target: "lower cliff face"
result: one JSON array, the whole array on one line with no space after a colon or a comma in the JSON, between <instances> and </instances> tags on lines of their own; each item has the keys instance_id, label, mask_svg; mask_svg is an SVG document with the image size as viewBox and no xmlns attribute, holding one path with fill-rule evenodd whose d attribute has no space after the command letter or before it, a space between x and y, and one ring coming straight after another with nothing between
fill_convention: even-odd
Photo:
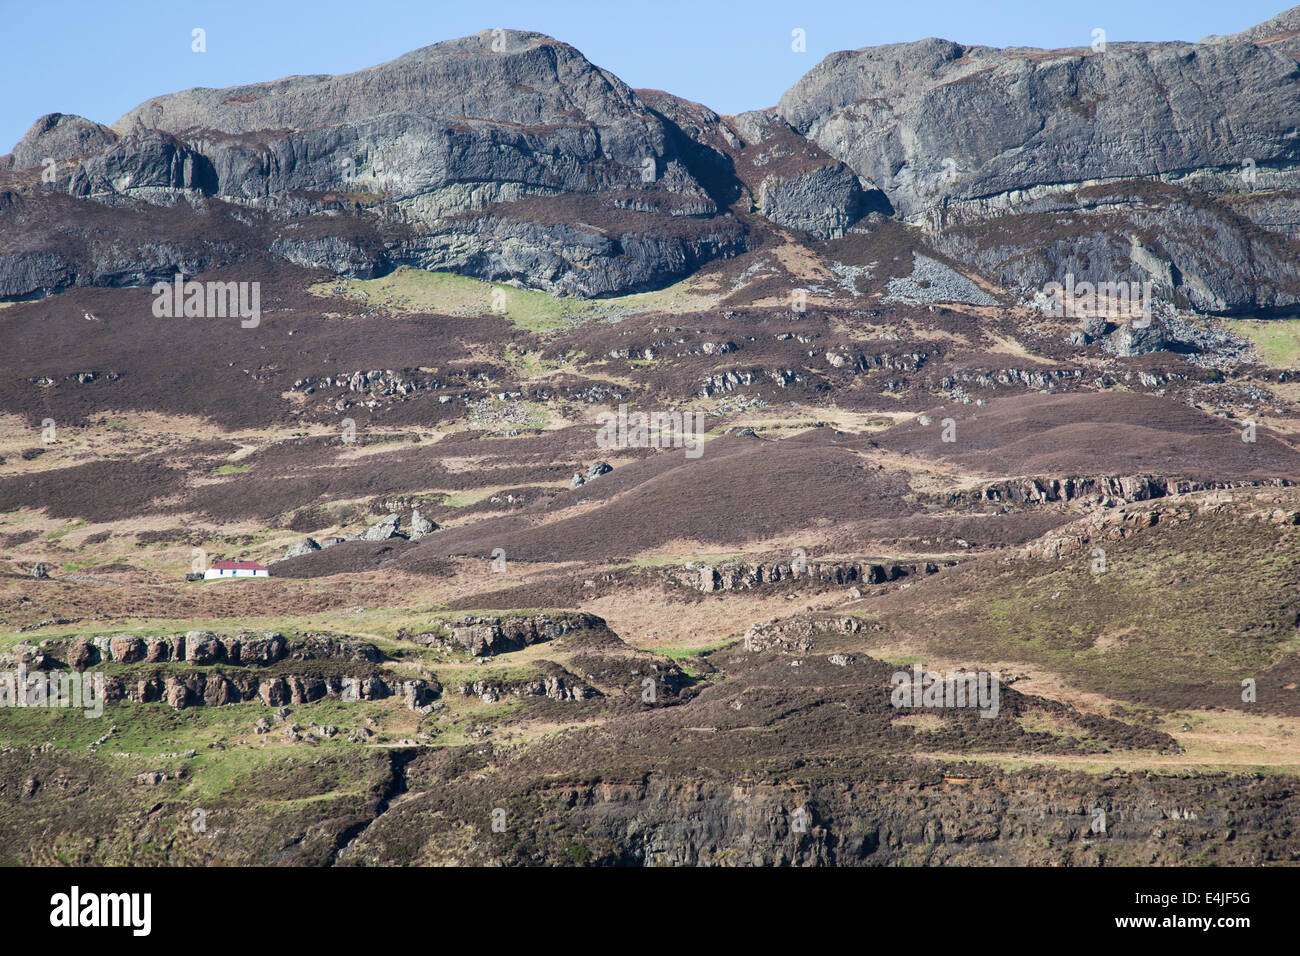
<instances>
[{"instance_id":1,"label":"lower cliff face","mask_svg":"<svg viewBox=\"0 0 1300 956\"><path fill-rule=\"evenodd\" d=\"M558 865L828 865L837 866L972 865L1259 864L1293 859L1300 843L1294 824L1299 799L1293 781L1260 777L1227 794L1213 778L1192 779L1144 774L1087 775L1037 770L1011 773L971 764L944 769L888 759L850 774L816 781L805 773L783 780L650 774L639 780L584 782L552 787L515 799L445 783L441 790L415 796L378 818L338 858L344 864L402 864L438 862ZM426 828L432 818L445 821L435 829ZM462 827L446 825L463 814Z\"/></svg>"},{"instance_id":2,"label":"lower cliff face","mask_svg":"<svg viewBox=\"0 0 1300 956\"><path fill-rule=\"evenodd\" d=\"M295 767L260 773L261 801L185 795L186 774L134 775L89 756L0 749L0 820L5 862L144 862L284 865L467 864L638 866L658 865L795 866L1014 865L1255 865L1293 861L1300 852L1300 794L1293 778L1260 775L1227 785L1223 777L1116 773L1097 776L1041 770L1011 772L971 763L941 767L916 761L886 759L850 768L811 764L786 776L760 772L725 778L702 774L648 773L638 778L555 782L527 792L512 773L505 782L486 773L491 747L473 746L434 753L399 749L318 756ZM343 772L357 784L349 793L330 791L330 781Z\"/></svg>"}]
</instances>

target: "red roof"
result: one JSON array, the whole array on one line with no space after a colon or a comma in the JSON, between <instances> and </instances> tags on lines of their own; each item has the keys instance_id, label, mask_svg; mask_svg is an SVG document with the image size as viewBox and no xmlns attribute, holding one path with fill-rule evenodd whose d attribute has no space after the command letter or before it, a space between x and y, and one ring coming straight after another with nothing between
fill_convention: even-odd
<instances>
[{"instance_id":1,"label":"red roof","mask_svg":"<svg viewBox=\"0 0 1300 956\"><path fill-rule=\"evenodd\" d=\"M211 569L224 570L269 570L259 563L251 561L235 561L225 560L216 562L211 565Z\"/></svg>"}]
</instances>

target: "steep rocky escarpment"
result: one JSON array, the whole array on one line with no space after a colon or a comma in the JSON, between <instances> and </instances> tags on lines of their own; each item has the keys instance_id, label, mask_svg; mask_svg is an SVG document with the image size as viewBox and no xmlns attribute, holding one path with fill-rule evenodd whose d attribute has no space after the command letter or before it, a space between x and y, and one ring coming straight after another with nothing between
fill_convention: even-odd
<instances>
[{"instance_id":1,"label":"steep rocky escarpment","mask_svg":"<svg viewBox=\"0 0 1300 956\"><path fill-rule=\"evenodd\" d=\"M680 137L615 76L594 66L573 48L538 34L497 30L416 50L392 62L345 76L297 77L229 90L198 89L149 100L107 129L74 117L43 117L9 159L19 179L49 158L55 162L53 190L103 202L200 200L203 196L258 209L281 221L337 212L340 194L363 209L382 241L359 243L356 226L344 217L305 242L292 235L270 242L270 251L297 262L365 276L404 263L587 296L646 288L688 273L710 259L744 250L744 232L682 163ZM27 295L58 286L57 278L23 281L18 266L11 266L11 295ZM111 276L82 267L81 284L112 284ZM547 206L520 204L520 200L553 200ZM578 207L565 204L582 196L594 200Z\"/></svg>"},{"instance_id":2,"label":"steep rocky escarpment","mask_svg":"<svg viewBox=\"0 0 1300 956\"><path fill-rule=\"evenodd\" d=\"M1091 775L1055 769L1009 770L985 763L939 763L900 754L944 749L960 738L975 749L1004 747L1013 739L1044 754L1119 751L1177 753L1172 737L1004 689L1002 712L993 720L949 711L914 730L888 702L888 666L841 653L825 659L795 647L747 653L748 665L729 654L733 679L682 706L626 717L620 725L585 732L518 759L486 748L421 756L408 765L406 799L374 821L337 861L349 865L438 861L602 865L884 865L971 863L1085 865L1187 861L1252 862L1288 859L1295 839L1283 825L1292 797L1287 783L1260 778L1226 795L1214 777L1126 773ZM1023 731L1041 721L1075 728L1086 740ZM814 684L834 691L834 706L816 706L801 688Z\"/></svg>"},{"instance_id":3,"label":"steep rocky escarpment","mask_svg":"<svg viewBox=\"0 0 1300 956\"><path fill-rule=\"evenodd\" d=\"M978 767L932 769L918 778L915 767L891 763L861 779L792 790L787 785L652 775L647 780L576 783L534 794L527 805L541 820L516 815L520 826L499 836L488 834L463 849L438 832L425 837L435 858L520 864L788 866L1023 865L1176 864L1190 853L1197 859L1240 865L1285 860L1294 848L1285 828L1287 787L1261 779L1228 801L1213 800L1214 781L1122 775L1095 781L1085 776L1037 772L1005 773ZM406 862L417 844L405 821L400 815L377 825L369 837L382 843L359 842L340 863Z\"/></svg>"},{"instance_id":4,"label":"steep rocky escarpment","mask_svg":"<svg viewBox=\"0 0 1300 956\"><path fill-rule=\"evenodd\" d=\"M692 158L691 170L722 203L738 197L742 208L758 213L775 224L822 239L838 238L868 213L893 213L885 196L874 185L795 130L773 110L759 110L722 118L704 106L655 90L637 91L646 103L679 131L685 142L682 153Z\"/></svg>"},{"instance_id":5,"label":"steep rocky escarpment","mask_svg":"<svg viewBox=\"0 0 1300 956\"><path fill-rule=\"evenodd\" d=\"M633 89L564 43L527 31L492 30L416 50L388 63L342 76L299 76L231 89L196 89L150 99L108 127L56 112L38 120L8 158L0 207L0 296L23 299L75 285L143 284L177 270L191 272L239 261L252 251L358 278L380 275L399 265L452 271L566 295L605 296L653 288L761 245L765 222L820 240L839 239L872 213L922 224L933 247L1006 290L1028 295L1069 273L1081 281L1151 283L1157 298L1176 307L1214 313L1293 314L1300 305L1300 149L1292 133L1300 121L1294 9L1248 32L1194 43L1112 43L1067 50L995 49L936 39L835 53L813 68L772 108L725 117L665 92ZM78 221L41 192L125 207L149 203L219 210L230 204L253 234L196 255L185 208L167 212L147 249L130 231L30 228L45 220ZM4 208L26 205L11 221Z\"/></svg>"},{"instance_id":6,"label":"steep rocky escarpment","mask_svg":"<svg viewBox=\"0 0 1300 956\"><path fill-rule=\"evenodd\" d=\"M1059 50L991 49L936 39L833 53L783 95L778 111L791 125L881 188L901 215L941 235L948 227L1008 218L998 236L975 244L959 235L941 247L985 274L1026 290L1072 271L1088 279L1155 281L1165 286L1164 295L1208 312L1295 308L1300 285L1288 236L1297 205L1289 196L1300 181L1300 156L1293 133L1300 118L1300 68L1281 38L1295 31L1295 9L1253 32L1196 43L1098 43L1092 48ZM1162 181L1169 187L1158 203L1082 200L1083 193L1120 180ZM1245 204L1223 202L1244 192L1253 198ZM1157 247L1154 255L1134 254L1132 246ZM1266 204L1254 202L1256 194L1276 197Z\"/></svg>"},{"instance_id":7,"label":"steep rocky escarpment","mask_svg":"<svg viewBox=\"0 0 1300 956\"><path fill-rule=\"evenodd\" d=\"M831 153L881 185L901 214L910 218L944 202L1008 196L1046 186L1113 179L1240 170L1245 159L1291 182L1296 176L1297 148L1290 134L1300 117L1296 61L1284 51L1250 42L1109 44L1102 50L1000 50L931 39L832 54L782 96L780 115ZM1211 123L1211 119L1232 116L1232 124Z\"/></svg>"}]
</instances>

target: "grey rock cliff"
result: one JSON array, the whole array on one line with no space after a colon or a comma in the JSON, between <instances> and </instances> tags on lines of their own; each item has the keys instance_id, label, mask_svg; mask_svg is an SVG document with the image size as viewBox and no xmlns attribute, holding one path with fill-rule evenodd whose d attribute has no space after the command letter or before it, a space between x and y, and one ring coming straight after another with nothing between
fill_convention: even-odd
<instances>
[{"instance_id":1,"label":"grey rock cliff","mask_svg":"<svg viewBox=\"0 0 1300 956\"><path fill-rule=\"evenodd\" d=\"M384 64L342 76L299 76L224 90L196 89L148 100L109 127L58 113L40 118L8 158L0 186L0 299L41 296L75 285L134 285L268 256L350 277L374 277L401 265L446 270L565 295L604 296L654 288L764 242L762 219L821 240L841 238L869 214L900 217L923 228L926 245L1007 292L1031 295L1053 280L1152 283L1154 296L1180 307L1217 313L1294 314L1300 302L1300 7L1241 33L1190 43L1118 43L1066 50L994 49L935 39L834 53L813 68L770 109L727 117L665 92L633 89L567 45L537 33L495 30L422 48ZM53 184L34 172L55 161Z\"/></svg>"},{"instance_id":2,"label":"grey rock cliff","mask_svg":"<svg viewBox=\"0 0 1300 956\"><path fill-rule=\"evenodd\" d=\"M911 218L946 200L1001 196L1048 185L1145 176L1185 176L1196 170L1239 169L1245 160L1294 172L1300 150L1293 133L1300 124L1300 65L1282 50L1248 42L1111 44L1102 52L1085 49L1053 51L968 47L946 40L926 40L833 54L808 73L780 99L779 113L833 155L883 186L898 211Z\"/></svg>"},{"instance_id":3,"label":"grey rock cliff","mask_svg":"<svg viewBox=\"0 0 1300 956\"><path fill-rule=\"evenodd\" d=\"M380 241L359 241L353 221L303 237L284 233L269 244L270 251L300 265L368 277L400 264L455 271L565 293L599 296L651 287L687 273L708 259L744 250L744 229L723 211L681 160L685 138L616 77L592 64L573 48L533 32L487 31L411 52L389 63L343 76L299 76L230 90L196 89L151 99L122 117L111 130L74 117L44 118L19 145L11 162L25 168L48 154L57 160L86 157L59 171L58 190L111 203L132 199L164 204L205 196L252 207L285 221L332 210L341 194L356 201ZM16 294L39 292L59 283L57 264L19 263L8 268ZM108 281L78 263L76 283ZM587 198L581 212L566 203Z\"/></svg>"},{"instance_id":4,"label":"grey rock cliff","mask_svg":"<svg viewBox=\"0 0 1300 956\"><path fill-rule=\"evenodd\" d=\"M925 227L942 250L1012 287L1031 288L1073 270L1113 281L1164 278L1164 297L1205 311L1292 310L1300 300L1295 237L1300 209L1293 192L1300 186L1300 68L1291 48L1300 32L1299 7L1245 33L1196 43L1126 43L1068 50L992 49L937 39L833 53L784 94L777 110L791 125L881 188L899 214ZM1121 182L1146 183L1151 196L1139 195Z\"/></svg>"}]
</instances>

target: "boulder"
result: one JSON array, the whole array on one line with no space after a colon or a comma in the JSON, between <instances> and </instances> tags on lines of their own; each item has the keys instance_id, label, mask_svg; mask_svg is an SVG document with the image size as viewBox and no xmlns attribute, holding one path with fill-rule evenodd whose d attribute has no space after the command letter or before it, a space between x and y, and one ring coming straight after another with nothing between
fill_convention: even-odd
<instances>
[{"instance_id":1,"label":"boulder","mask_svg":"<svg viewBox=\"0 0 1300 956\"><path fill-rule=\"evenodd\" d=\"M810 234L820 239L840 238L863 215L866 208L866 197L855 173L844 164L835 162L789 176L769 175L761 181L758 200L759 209L766 218L778 224Z\"/></svg>"},{"instance_id":2,"label":"boulder","mask_svg":"<svg viewBox=\"0 0 1300 956\"><path fill-rule=\"evenodd\" d=\"M322 546L312 538L308 537L289 548L284 555L285 560L305 555L322 549Z\"/></svg>"},{"instance_id":3,"label":"boulder","mask_svg":"<svg viewBox=\"0 0 1300 956\"><path fill-rule=\"evenodd\" d=\"M439 528L434 521L423 515L417 507L411 511L409 537L412 541L417 540Z\"/></svg>"},{"instance_id":4,"label":"boulder","mask_svg":"<svg viewBox=\"0 0 1300 956\"><path fill-rule=\"evenodd\" d=\"M360 536L360 540L369 541L383 541L399 536L400 516L392 512L380 521L366 529Z\"/></svg>"},{"instance_id":5,"label":"boulder","mask_svg":"<svg viewBox=\"0 0 1300 956\"><path fill-rule=\"evenodd\" d=\"M183 709L190 702L190 690L178 677L168 677L164 689L164 700L175 709Z\"/></svg>"},{"instance_id":6,"label":"boulder","mask_svg":"<svg viewBox=\"0 0 1300 956\"><path fill-rule=\"evenodd\" d=\"M75 639L69 646L67 654L67 662L76 672L81 672L92 666L100 660L100 653L97 647L90 641L83 639Z\"/></svg>"},{"instance_id":7,"label":"boulder","mask_svg":"<svg viewBox=\"0 0 1300 956\"><path fill-rule=\"evenodd\" d=\"M1154 325L1136 326L1131 322L1127 322L1112 334L1110 340L1110 348L1119 357L1130 357L1167 349L1169 345L1169 341L1161 329Z\"/></svg>"},{"instance_id":8,"label":"boulder","mask_svg":"<svg viewBox=\"0 0 1300 956\"><path fill-rule=\"evenodd\" d=\"M111 638L109 643L112 660L119 663L132 663L144 660L146 653L144 641L136 637L126 636Z\"/></svg>"},{"instance_id":9,"label":"boulder","mask_svg":"<svg viewBox=\"0 0 1300 956\"><path fill-rule=\"evenodd\" d=\"M1110 326L1105 316L1093 315L1084 319L1081 325L1081 331L1090 341L1097 339L1105 335Z\"/></svg>"},{"instance_id":10,"label":"boulder","mask_svg":"<svg viewBox=\"0 0 1300 956\"><path fill-rule=\"evenodd\" d=\"M264 666L277 662L285 657L288 649L287 644L282 635L272 632L267 632L260 635L242 634L226 641L227 656L232 662L236 662L242 666Z\"/></svg>"},{"instance_id":11,"label":"boulder","mask_svg":"<svg viewBox=\"0 0 1300 956\"><path fill-rule=\"evenodd\" d=\"M190 663L203 665L213 663L224 657L224 648L213 633L207 632L189 631L185 637L185 660Z\"/></svg>"}]
</instances>

